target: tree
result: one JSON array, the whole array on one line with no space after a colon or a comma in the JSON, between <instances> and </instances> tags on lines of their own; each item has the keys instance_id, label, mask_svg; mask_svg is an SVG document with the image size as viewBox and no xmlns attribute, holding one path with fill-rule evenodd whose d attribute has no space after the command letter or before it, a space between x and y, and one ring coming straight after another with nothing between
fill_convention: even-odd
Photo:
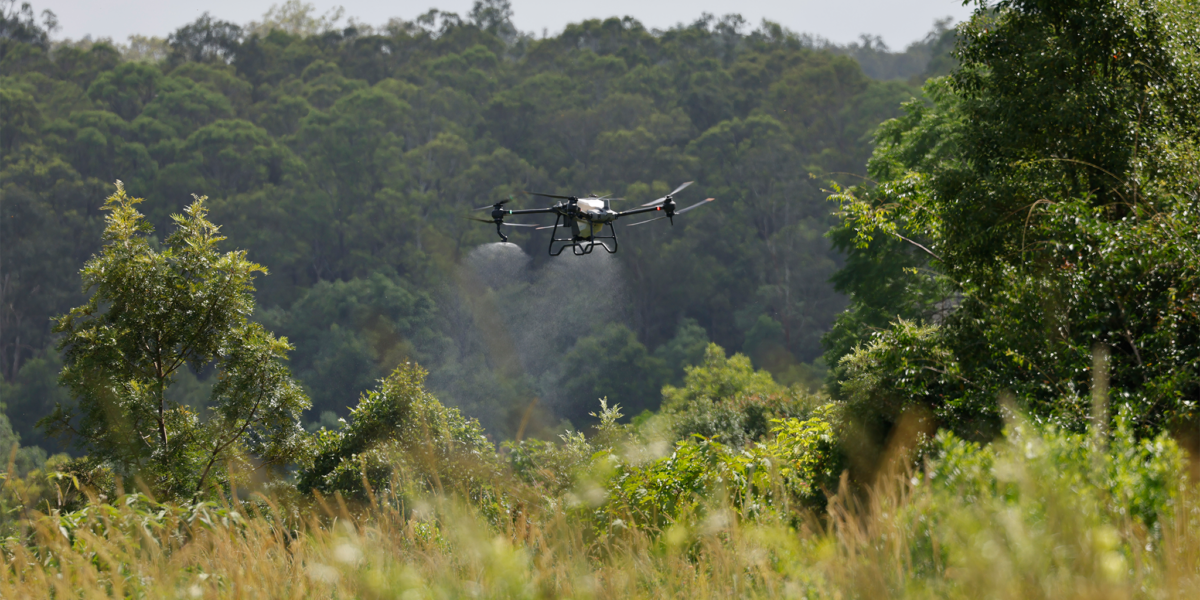
<instances>
[{"instance_id":1,"label":"tree","mask_svg":"<svg viewBox=\"0 0 1200 600\"><path fill-rule=\"evenodd\" d=\"M910 292L889 310L927 319L925 324L897 322L843 360L853 396L877 404L897 395L927 406L962 436L985 439L999 432L998 395L1011 392L1033 416L1079 432L1090 426L1093 352L1101 345L1110 349L1109 381L1142 436L1173 427L1194 429L1200 417L1200 248L1198 208L1200 128L1200 24L1191 5L1169 1L1135 4L1106 1L1013 1L982 8L959 31L959 68L948 78L928 85L932 106L909 105L909 115L882 127L872 169L880 183L841 194L844 221L856 234L857 253L876 254L888 245L872 245L872 235L881 232L926 257L905 265L901 256L883 262L894 274L927 263L935 274L924 290L950 285L954 312L933 319L931 296ZM840 279L871 295L880 290L854 283L861 275ZM847 266L860 270L872 261L851 258ZM896 412L880 404L880 414Z\"/></svg>"},{"instance_id":2,"label":"tree","mask_svg":"<svg viewBox=\"0 0 1200 600\"><path fill-rule=\"evenodd\" d=\"M662 360L650 354L633 332L623 325L606 325L591 335L580 338L572 348L562 356L562 366L571 373L560 383L567 399L559 413L577 423L585 422L588 410L600 396L615 404L619 403L630 414L635 415L647 409L656 411L659 398L658 385L667 378L668 372Z\"/></svg>"},{"instance_id":3,"label":"tree","mask_svg":"<svg viewBox=\"0 0 1200 600\"><path fill-rule=\"evenodd\" d=\"M89 302L58 318L55 331L64 335L60 343L66 362L59 379L79 401L76 408L59 407L41 423L51 433L70 433L79 447L89 453L85 466L110 469L121 478L137 477L155 493L174 498L201 496L228 479L233 465L252 456L260 466L285 462L299 455L304 439L298 416L310 404L283 364L290 346L248 319L255 306L252 298L254 274L266 269L247 260L244 251L218 253L218 227L206 219L205 197L197 198L182 215L172 215L176 228L158 251L150 236L152 229L135 207L142 200L130 197L119 180L116 191L103 204L107 212L103 250L86 263L82 273L85 290L94 290ZM198 370L213 367L218 380L201 412L169 401L166 391L183 368Z\"/></svg>"},{"instance_id":4,"label":"tree","mask_svg":"<svg viewBox=\"0 0 1200 600\"><path fill-rule=\"evenodd\" d=\"M232 62L244 37L242 28L234 23L213 19L207 11L193 22L180 28L170 35L167 40L172 50L170 58L173 63L188 61L203 62L213 60Z\"/></svg>"},{"instance_id":5,"label":"tree","mask_svg":"<svg viewBox=\"0 0 1200 600\"><path fill-rule=\"evenodd\" d=\"M298 0L287 0L281 4L275 4L264 14L262 22L253 22L247 27L253 33L264 37L274 30L282 30L292 35L305 36L319 35L333 30L344 14L344 8L338 6L317 17L315 6L311 3Z\"/></svg>"},{"instance_id":6,"label":"tree","mask_svg":"<svg viewBox=\"0 0 1200 600\"><path fill-rule=\"evenodd\" d=\"M514 40L519 33L512 23L513 13L510 2L506 0L476 0L469 14L471 21L478 27L483 30L496 35L507 42Z\"/></svg>"},{"instance_id":7,"label":"tree","mask_svg":"<svg viewBox=\"0 0 1200 600\"><path fill-rule=\"evenodd\" d=\"M0 40L13 40L48 48L49 44L48 34L59 28L56 14L46 9L41 12L43 24L40 28L34 19L32 6L27 2L22 2L19 9L14 8L17 0L0 0Z\"/></svg>"},{"instance_id":8,"label":"tree","mask_svg":"<svg viewBox=\"0 0 1200 600\"><path fill-rule=\"evenodd\" d=\"M100 202L118 176L133 196L171 198L204 189L213 220L273 274L256 280L256 304L288 314L274 331L297 344L289 364L319 409L343 410L359 389L397 363L375 345L382 330L372 314L295 310L311 288L345 282L348 306L383 307L351 296L378 272L407 290L423 290L436 300L426 324L412 329L391 318L408 357L430 368L430 389L480 418L493 433L514 432L534 394L542 407L560 407L561 356L578 341L578 328L565 303L530 302L511 293L505 307L538 319L530 305L556 315L553 340L525 338L518 345L526 371L492 370L480 336L467 335L448 299L457 293L461 260L481 244L496 242L494 231L458 217L467 209L526 190L579 194L593 191L630 199L613 205L622 209L661 196L684 180L696 180L681 202L716 196L719 203L674 222L621 230L622 249L610 266L621 268L624 292L602 294L622 310L596 322L620 322L651 350L671 341L682 316L702 325L666 358L678 384L682 364L702 355L708 339L737 350L762 315L782 326L784 352L769 367L781 382L795 380L790 372L817 357L817 341L843 302L826 281L838 266L838 255L821 235L833 221L818 182L806 174L859 169L871 146L866 133L912 92L902 82L871 82L850 59L770 23L750 33L738 17L708 18L655 33L628 16L569 25L561 35L535 39L512 29L510 0L481 0L459 16L435 11L410 23L396 20L381 28L358 27L314 10L309 0L283 0L258 24L242 28L204 16L172 34L165 60L146 62L105 43L44 44L32 38L0 37L0 376L31 391L21 366L52 354L50 318L84 302L75 271L101 247ZM573 258L546 262L542 232L522 231L512 238L532 256L532 270L570 265ZM22 410L41 412L45 399L7 400L13 425L28 444L35 441ZM141 207L156 230L170 232L169 209ZM587 292L604 288L567 271L551 278ZM35 26L17 0L4 15ZM592 400L611 391L579 389L577 398ZM657 383L636 401L655 405ZM593 373L579 381L609 382L612 377ZM589 310L598 304L579 295L576 305ZM522 196L514 202L524 208L541 205Z\"/></svg>"},{"instance_id":9,"label":"tree","mask_svg":"<svg viewBox=\"0 0 1200 600\"><path fill-rule=\"evenodd\" d=\"M702 363L687 367L683 387L667 385L662 388L662 413L667 416L676 439L689 439L694 435L719 438L722 443L740 448L768 434L772 427L771 420L779 418L806 417L816 405L816 398L796 387L788 388L776 383L768 371L754 369L748 356L738 353L729 358L720 346L710 343L705 350Z\"/></svg>"},{"instance_id":10,"label":"tree","mask_svg":"<svg viewBox=\"0 0 1200 600\"><path fill-rule=\"evenodd\" d=\"M874 334L885 330L898 319L929 321L942 318L958 290L943 274L928 267L932 257L924 248L930 243L930 231L917 224L906 228L907 220L893 222L897 229L886 235L876 235L860 226L858 217L843 212L843 219L826 234L845 257L845 265L830 279L836 290L850 296L850 306L836 318L833 326L822 338L826 362L831 368L828 382L836 395L845 376L840 360ZM962 126L958 98L951 92L948 78L929 81L924 87L924 98L903 103L904 115L885 122L877 129L874 138L876 148L868 164L868 174L878 187L858 186L851 192L866 202L842 207L878 207L894 205L889 199L908 173L943 170L956 163Z\"/></svg>"}]
</instances>

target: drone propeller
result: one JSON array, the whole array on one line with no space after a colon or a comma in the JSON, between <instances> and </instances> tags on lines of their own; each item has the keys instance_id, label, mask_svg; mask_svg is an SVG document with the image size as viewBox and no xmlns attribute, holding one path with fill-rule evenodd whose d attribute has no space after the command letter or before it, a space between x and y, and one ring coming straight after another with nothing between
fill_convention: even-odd
<instances>
[{"instance_id":1,"label":"drone propeller","mask_svg":"<svg viewBox=\"0 0 1200 600\"><path fill-rule=\"evenodd\" d=\"M715 198L708 198L697 203L680 210L676 211L672 214L662 216L639 222L627 225L627 227L630 227L676 216L699 207L707 203L715 200Z\"/></svg>"},{"instance_id":2,"label":"drone propeller","mask_svg":"<svg viewBox=\"0 0 1200 600\"><path fill-rule=\"evenodd\" d=\"M682 184L672 192L665 196L648 203L642 205L643 207L647 207L656 205L661 203L667 200L667 198L671 197L678 193L693 183L693 181L689 181Z\"/></svg>"},{"instance_id":3,"label":"drone propeller","mask_svg":"<svg viewBox=\"0 0 1200 600\"><path fill-rule=\"evenodd\" d=\"M502 206L512 200L511 196L510 198L501 200L493 204L488 205L472 209L474 211L478 211L490 209L498 208Z\"/></svg>"},{"instance_id":4,"label":"drone propeller","mask_svg":"<svg viewBox=\"0 0 1200 600\"><path fill-rule=\"evenodd\" d=\"M570 200L574 197L569 196L555 195L536 192L526 191L526 193L537 196L566 200Z\"/></svg>"},{"instance_id":5,"label":"drone propeller","mask_svg":"<svg viewBox=\"0 0 1200 600\"><path fill-rule=\"evenodd\" d=\"M504 222L497 223L493 220L489 220L470 217L463 217L467 219L484 223L495 224L512 227L540 227L539 225L533 224L512 223Z\"/></svg>"},{"instance_id":6,"label":"drone propeller","mask_svg":"<svg viewBox=\"0 0 1200 600\"><path fill-rule=\"evenodd\" d=\"M651 222L667 218L665 215L664 216L658 217L643 221L627 225L626 227L630 227L640 225Z\"/></svg>"},{"instance_id":7,"label":"drone propeller","mask_svg":"<svg viewBox=\"0 0 1200 600\"><path fill-rule=\"evenodd\" d=\"M677 211L673 214L678 215L699 207L702 205L715 200L715 198L708 198L686 208Z\"/></svg>"}]
</instances>

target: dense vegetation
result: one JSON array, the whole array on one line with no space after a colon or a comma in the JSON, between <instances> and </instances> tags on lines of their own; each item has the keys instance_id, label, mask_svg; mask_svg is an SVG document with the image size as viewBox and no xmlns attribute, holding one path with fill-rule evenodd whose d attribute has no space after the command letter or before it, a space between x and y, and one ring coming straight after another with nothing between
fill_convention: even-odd
<instances>
[{"instance_id":1,"label":"dense vegetation","mask_svg":"<svg viewBox=\"0 0 1200 600\"><path fill-rule=\"evenodd\" d=\"M1195 597L1200 587L1200 39L1200 6L1186 0L1148 2L1005 0L895 56L870 39L839 49L767 24L745 35L735 16L652 33L630 19L586 23L539 41L514 30L504 1L477 2L468 20L434 11L413 22L336 30L295 2L244 28L203 17L162 42L52 46L30 9L4 12L4 254L6 400L17 430L0 420L0 441L14 449L0 495L0 595L108 597L459 597ZM542 259L532 246L487 244L489 232L456 219L470 207L532 186L650 198L693 171L702 191L723 201L672 228L632 235L619 257ZM17 444L18 435L64 434L75 443L75 458ZM55 260L77 260L83 295L54 287ZM925 76L881 82L862 73L911 75L918 58ZM185 195L184 184L204 193L171 208L154 200ZM26 322L35 309L55 318L52 332ZM830 368L821 386L816 339ZM867 177L838 180L865 163ZM109 198L87 210L86 192Z\"/></svg>"},{"instance_id":2,"label":"dense vegetation","mask_svg":"<svg viewBox=\"0 0 1200 600\"><path fill-rule=\"evenodd\" d=\"M741 350L788 382L818 383L819 340L845 302L828 282L839 261L823 234L834 223L820 186L829 172L861 172L870 151L870 130L920 91L910 81L870 79L847 53L870 63L878 76L919 76L934 49L944 53L953 35L942 27L904 54L887 53L871 40L840 49L767 23L752 31L736 15L654 33L630 18L572 24L559 36L539 40L512 30L505 2L484 2L467 18L433 11L414 22L393 21L383 28L334 27L297 2L275 10L261 23L243 27L204 16L158 44L50 43L43 26L9 2L0 56L3 96L3 286L0 290L0 368L10 420L27 444L50 446L33 424L66 396L53 390L59 364L50 329L51 318L81 303L78 267L100 248L100 201L120 178L162 236L193 193L203 195L223 234L271 273L258 281L256 320L294 345L289 364L314 404L305 420L332 423L375 380L406 358L430 367L432 388L504 438L514 434L532 397L540 398L532 427L540 431L567 418L580 427L601 395L632 409L657 409L660 385L677 382L707 340ZM682 200L715 196L719 203L669 227L629 229L615 261L546 261L543 235L520 232L512 237L532 258L493 255L475 249L496 240L493 229L461 219L467 210L513 194L522 208L539 205L520 191L611 193L633 202L653 199L686 179L698 181ZM175 399L195 404L213 383L211 372L179 372ZM562 355L585 355L595 371L571 374L556 367Z\"/></svg>"},{"instance_id":3,"label":"dense vegetation","mask_svg":"<svg viewBox=\"0 0 1200 600\"><path fill-rule=\"evenodd\" d=\"M1106 2L1058 3L1010 2L960 28L959 68L949 77L928 82L925 101L906 103L906 115L881 127L869 169L876 184L858 186L839 195L845 219L832 236L850 255L836 282L853 298L829 337L829 361L839 367L833 378L860 417L884 428L909 406L920 405L934 412L940 424L973 439L990 440L1001 427L997 398L1008 393L1037 420L1076 431L1107 423L1091 409L1095 378L1102 373L1142 436L1166 429L1196 440L1200 425L1200 115L1200 14L1195 4L1166 2L1136 7Z\"/></svg>"}]
</instances>

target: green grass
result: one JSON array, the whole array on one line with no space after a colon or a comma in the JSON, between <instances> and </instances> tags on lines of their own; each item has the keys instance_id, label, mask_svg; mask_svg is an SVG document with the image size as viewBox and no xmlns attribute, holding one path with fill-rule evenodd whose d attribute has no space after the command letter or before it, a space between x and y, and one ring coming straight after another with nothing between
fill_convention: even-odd
<instances>
[{"instance_id":1,"label":"green grass","mask_svg":"<svg viewBox=\"0 0 1200 600\"><path fill-rule=\"evenodd\" d=\"M756 499L738 495L736 481L717 485L670 518L650 523L615 494L610 453L599 452L574 475L575 484L555 493L502 471L488 484L510 490L505 510L475 506L450 489L440 495L382 493L357 506L336 498L303 497L291 492L242 494L239 501L183 507L157 504L136 493L61 516L18 510L8 523L15 533L5 543L0 598L660 598L796 597L813 598L1200 598L1200 489L1196 484L1197 465L1167 437L1138 441L1121 427L1108 439L1038 429L1013 421L1006 438L984 448L942 434L918 448L930 457L915 471L911 439L896 441L875 483L852 493L848 484L820 512L794 507L750 510ZM666 458L627 468L663 474Z\"/></svg>"}]
</instances>

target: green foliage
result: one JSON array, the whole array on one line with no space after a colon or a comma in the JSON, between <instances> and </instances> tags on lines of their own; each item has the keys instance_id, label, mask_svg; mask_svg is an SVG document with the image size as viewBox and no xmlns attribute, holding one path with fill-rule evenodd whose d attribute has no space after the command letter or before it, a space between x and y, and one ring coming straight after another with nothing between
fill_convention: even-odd
<instances>
[{"instance_id":1,"label":"green foliage","mask_svg":"<svg viewBox=\"0 0 1200 600\"><path fill-rule=\"evenodd\" d=\"M760 453L773 459L778 469L778 474L791 497L810 507L823 508L827 495L838 490L838 479L845 467L839 443L842 434L837 424L842 419L835 413L846 410L844 406L826 405L815 411L816 415L803 421L795 418L773 420L772 433L774 437L761 448Z\"/></svg>"},{"instance_id":2,"label":"green foliage","mask_svg":"<svg viewBox=\"0 0 1200 600\"><path fill-rule=\"evenodd\" d=\"M39 525L52 527L71 550L96 557L91 561L103 579L112 578L134 586L137 578L128 572L127 565L113 556L112 549L130 537L141 536L143 540L173 540L184 543L202 532L221 531L228 534L244 531L248 523L247 516L233 507L210 501L183 504L157 501L143 493L132 493L112 498L111 502L90 502L76 509L41 517L43 521ZM260 512L260 518L270 519L272 515L264 515Z\"/></svg>"},{"instance_id":3,"label":"green foliage","mask_svg":"<svg viewBox=\"0 0 1200 600\"><path fill-rule=\"evenodd\" d=\"M1134 434L1127 410L1116 417L1117 427L1110 440L1051 428L1042 430L1025 421L1011 422L1003 439L982 447L943 431L935 441L937 458L928 463L911 503L897 514L897 534L906 542L908 556L926 586L958 586L975 590L993 586L1015 597L1031 591L1035 581L1054 581L1065 572L1079 573L1072 580L1098 586L1121 584L1142 555L1163 544L1165 531L1189 526L1183 496L1188 491L1186 456L1168 436L1139 440ZM954 583L939 580L953 572L970 573ZM997 563L995 556L1009 557Z\"/></svg>"},{"instance_id":4,"label":"green foliage","mask_svg":"<svg viewBox=\"0 0 1200 600\"><path fill-rule=\"evenodd\" d=\"M7 417L0 413L0 446L6 454L2 455L6 460L6 472L13 476L23 476L31 471L39 469L45 465L46 459L46 453L40 446L22 446L19 434L15 433ZM4 408L3 404L0 404L0 408Z\"/></svg>"},{"instance_id":5,"label":"green foliage","mask_svg":"<svg viewBox=\"0 0 1200 600\"><path fill-rule=\"evenodd\" d=\"M321 429L315 435L310 455L298 474L297 487L303 492L318 491L325 494L340 493L349 497L365 499L370 495L405 494L412 492L458 493L479 503L482 495L491 496L489 477L497 466L494 446L485 438L478 422L464 418L457 409L445 407L424 388L425 370L412 363L405 363L379 382L376 389L365 392L344 426L336 430Z\"/></svg>"},{"instance_id":6,"label":"green foliage","mask_svg":"<svg viewBox=\"0 0 1200 600\"><path fill-rule=\"evenodd\" d=\"M38 512L48 514L54 510L70 510L78 508L80 498L78 481L62 471L63 467L69 467L70 459L65 453L49 457L39 447L22 447L9 455L10 459L5 472L0 475L0 537L6 538L20 534L25 525L23 521ZM6 443L12 451L15 439L6 434L4 423L0 423L0 442Z\"/></svg>"},{"instance_id":7,"label":"green foliage","mask_svg":"<svg viewBox=\"0 0 1200 600\"><path fill-rule=\"evenodd\" d=\"M561 358L562 364L568 368L569 374L562 384L572 406L561 411L564 417L579 422L586 416L583 401L594 402L596 394L622 404L632 414L658 409L656 393L659 383L666 378L666 366L659 358L652 356L637 339L633 331L622 325L606 326L594 335L583 337Z\"/></svg>"},{"instance_id":8,"label":"green foliage","mask_svg":"<svg viewBox=\"0 0 1200 600\"><path fill-rule=\"evenodd\" d=\"M675 439L687 439L695 434L716 439L734 448L740 448L758 440L769 433L773 419L807 416L816 405L818 398L797 387L787 388L777 384L768 372L754 369L749 359L740 353L727 358L724 350L715 344L709 344L701 364L687 368L683 387L666 386L662 389L664 414L669 419Z\"/></svg>"},{"instance_id":9,"label":"green foliage","mask_svg":"<svg viewBox=\"0 0 1200 600\"><path fill-rule=\"evenodd\" d=\"M956 141L962 121L947 78L929 80L923 88L924 99L903 103L904 115L882 123L875 135L876 148L868 164L868 174L880 184L875 188L860 186L831 198L839 201L842 221L827 234L835 246L846 254L846 265L831 278L835 288L851 297L850 304L823 339L826 363L832 366L829 379L835 390L844 377L839 362L861 342L890 325L896 319L931 321L942 318L953 308L956 285L928 266L931 256L922 246L929 241L924 233L931 225L924 212L903 212L894 200L923 189L926 179L910 175L911 171L928 172L957 164Z\"/></svg>"},{"instance_id":10,"label":"green foliage","mask_svg":"<svg viewBox=\"0 0 1200 600\"><path fill-rule=\"evenodd\" d=\"M655 492L654 503L616 511L568 510L572 492L530 505L500 523L491 523L474 507L438 498L424 497L413 506L298 503L284 494L268 502L230 502L229 506L159 504L137 494L51 516L30 514L16 522L18 534L0 541L10 565L0 578L0 593L7 597L94 595L102 597L247 596L366 597L426 594L462 598L486 590L507 598L585 592L600 598L724 597L893 598L1193 597L1200 580L1195 561L1200 544L1200 506L1184 455L1168 438L1138 441L1127 428L1109 440L1113 453L1086 437L1014 422L1004 439L984 448L946 433L936 441L941 453L921 472L890 473L861 495L838 495L823 513L825 520L783 518L779 495L739 496L734 480L751 471L708 448L679 449L675 461L628 473L631 484L641 475L683 476L712 459L727 479L696 487L709 496L698 504ZM820 434L824 427L811 423L788 426ZM643 480L648 497L658 480ZM756 481L764 469L751 464Z\"/></svg>"},{"instance_id":11,"label":"green foliage","mask_svg":"<svg viewBox=\"0 0 1200 600\"><path fill-rule=\"evenodd\" d=\"M966 437L985 435L1000 391L1011 390L1035 418L1081 432L1091 419L1086 390L1092 385L1092 352L1099 346L1111 347L1110 384L1133 409L1130 417L1141 436L1166 428L1195 427L1197 412L1197 278L1196 197L1200 66L1194 51L1200 36L1193 7L1186 3L1012 2L984 10L959 29L959 67L949 79L927 85L932 105L909 104L906 116L881 127L871 169L880 182L839 193L846 230L837 234L848 249L851 229L855 245L840 284L854 295L853 308L827 341L834 359L849 352L853 340L898 318L941 324L933 354L949 353L935 362L955 368L940 373L920 366L920 382L905 378L906 364L880 378L917 390ZM902 355L931 356L930 348L900 348L893 343L919 343L897 321L890 345ZM907 291L887 297L889 280ZM867 281L875 271L886 276L881 284ZM890 250L908 245L910 257Z\"/></svg>"},{"instance_id":12,"label":"green foliage","mask_svg":"<svg viewBox=\"0 0 1200 600\"><path fill-rule=\"evenodd\" d=\"M40 27L36 20L30 3L22 3L18 9L15 0L5 0L4 6L0 7L0 39L5 42L14 41L37 46L44 49L49 46L49 40L48 33L57 27L57 17L52 11L44 10L41 14L43 23ZM8 50L6 42L4 50Z\"/></svg>"},{"instance_id":13,"label":"green foliage","mask_svg":"<svg viewBox=\"0 0 1200 600\"><path fill-rule=\"evenodd\" d=\"M218 253L218 227L207 220L203 197L198 199L181 215L173 216L177 228L158 251L150 241L151 228L134 206L142 200L129 197L119 181L116 192L106 200L107 220L104 250L85 264L82 274L85 289L94 291L88 302L58 319L55 331L63 334L60 344L66 360L60 379L78 401L77 407L60 405L42 421L49 433L70 434L74 442L89 453L90 464L111 467L119 477L136 478L165 499L207 494L227 483L232 463L252 457L263 464L284 463L296 457L303 446L298 417L309 403L282 363L290 346L247 319L253 309L253 275L264 268L246 260L244 252ZM211 365L217 370L217 384L200 412L171 401L166 393L181 368L201 369Z\"/></svg>"},{"instance_id":14,"label":"green foliage","mask_svg":"<svg viewBox=\"0 0 1200 600\"><path fill-rule=\"evenodd\" d=\"M951 54L957 37L950 18L938 20L931 31L922 39L912 42L903 53L891 52L881 37L863 34L858 41L837 49L851 56L862 66L863 72L874 79L885 80L903 79L911 81L916 79L946 75L955 63Z\"/></svg>"},{"instance_id":15,"label":"green foliage","mask_svg":"<svg viewBox=\"0 0 1200 600\"><path fill-rule=\"evenodd\" d=\"M673 525L686 528L710 521L733 517L748 520L774 515L791 518L792 512L805 506L820 507L825 503L825 491L835 491L841 467L834 426L823 416L802 421L792 418L774 420L771 441L741 450L706 438L678 442L671 455L642 466L619 462L608 486L609 498L597 511L598 525L611 533L620 528L636 526L660 533ZM737 513L733 515L710 514L724 503Z\"/></svg>"},{"instance_id":16,"label":"green foliage","mask_svg":"<svg viewBox=\"0 0 1200 600\"><path fill-rule=\"evenodd\" d=\"M768 394L778 389L768 373L764 371L755 371L746 356L738 354L727 358L724 349L715 344L709 344L706 349L703 363L687 370L684 388L665 387L663 391L664 409L668 411L681 412L692 406L705 403L713 403L725 398L731 398L738 395L759 394Z\"/></svg>"},{"instance_id":17,"label":"green foliage","mask_svg":"<svg viewBox=\"0 0 1200 600\"><path fill-rule=\"evenodd\" d=\"M414 290L404 282L378 272L366 278L332 282L322 281L308 289L286 309L275 308L262 311L257 317L264 326L285 336L296 347L289 358L297 378L303 382L311 397L313 413L346 409L348 390L364 390L387 373L389 368L410 359L423 359L426 355L417 353L418 347L428 350L438 348L437 334L432 330L435 304L428 294Z\"/></svg>"},{"instance_id":18,"label":"green foliage","mask_svg":"<svg viewBox=\"0 0 1200 600\"><path fill-rule=\"evenodd\" d=\"M699 365L703 359L709 343L708 332L693 319L685 318L680 321L675 334L669 341L655 349L654 355L662 361L666 367L674 372L670 383L675 386L682 383L688 367Z\"/></svg>"},{"instance_id":19,"label":"green foliage","mask_svg":"<svg viewBox=\"0 0 1200 600\"><path fill-rule=\"evenodd\" d=\"M977 398L965 393L972 383L965 379L952 351L947 348L944 330L936 326L898 320L888 329L877 334L842 360L841 394L849 413L876 439L883 439L906 411L916 407L932 411L941 426L970 440L989 440L1000 432L1000 415L994 400Z\"/></svg>"},{"instance_id":20,"label":"green foliage","mask_svg":"<svg viewBox=\"0 0 1200 600\"><path fill-rule=\"evenodd\" d=\"M821 192L806 174L859 170L870 150L869 131L917 91L905 83L872 81L836 49L768 23L751 31L740 18L705 19L658 33L630 18L586 21L544 40L515 31L508 2L480 2L468 16L439 12L377 28L343 23L300 2L288 2L245 28L204 15L168 36L169 56L160 61L106 43L50 45L36 18L10 5L0 46L0 234L5 258L0 287L0 376L13 384L23 364L52 354L50 318L84 302L75 285L76 269L102 246L97 196L117 177L137 196L175 198L202 189L223 232L273 272L256 285L261 318L296 343L295 370L319 409L345 412L345 403L403 359L419 360L431 369L430 383L446 401L470 410L496 433L515 434L521 413L535 395L549 412L539 422L587 418L586 411L556 396L563 386L548 361L523 361L524 374L496 363L465 331L477 314L458 310L460 260L495 234L458 217L471 207L530 188L550 192L599 190L645 202L692 178L694 200L715 196L720 202L666 229L645 227L622 232L622 252L613 258L627 290L617 322L637 336L620 347L652 356L626 386L615 373L593 373L573 383L572 395L588 402L606 394L631 410L655 406L662 382L679 383L701 340L741 349L746 330L738 315L771 315L783 328L773 372L791 383L808 376L785 372L817 358L817 340L843 304L826 280L836 269L835 251L821 235L831 223ZM529 255L545 251L541 234L518 233L512 237ZM171 226L168 204L147 207L147 221L160 229ZM580 335L553 335L547 355L569 353ZM348 310L303 312L341 294ZM417 302L398 314L379 293ZM579 270L571 271L572 288L591 292ZM700 324L675 339L685 318Z\"/></svg>"},{"instance_id":21,"label":"green foliage","mask_svg":"<svg viewBox=\"0 0 1200 600\"><path fill-rule=\"evenodd\" d=\"M573 488L578 480L591 465L593 448L581 434L572 434L568 432L561 436L561 443L532 439L504 442L502 447L507 459L508 466L516 477L530 485L540 493L550 497L556 497Z\"/></svg>"},{"instance_id":22,"label":"green foliage","mask_svg":"<svg viewBox=\"0 0 1200 600\"><path fill-rule=\"evenodd\" d=\"M639 433L637 425L618 423L624 416L619 405L609 406L606 398L600 398L600 412L589 413L599 421L590 439L580 432L568 431L558 436L562 443L532 439L504 442L502 452L514 476L533 487L534 492L550 503L556 503L565 495L567 506L573 508L580 504L579 493L583 494L590 503L597 504L604 494L602 486L610 472L609 455L635 443Z\"/></svg>"},{"instance_id":23,"label":"green foliage","mask_svg":"<svg viewBox=\"0 0 1200 600\"><path fill-rule=\"evenodd\" d=\"M37 421L54 410L55 405L70 405L70 399L65 389L58 385L58 375L63 363L56 354L50 354L44 358L34 358L24 363L14 382L0 381L0 396L4 402L4 413L14 432L27 446L36 446L53 452L65 449L59 441L45 436L36 426Z\"/></svg>"}]
</instances>

